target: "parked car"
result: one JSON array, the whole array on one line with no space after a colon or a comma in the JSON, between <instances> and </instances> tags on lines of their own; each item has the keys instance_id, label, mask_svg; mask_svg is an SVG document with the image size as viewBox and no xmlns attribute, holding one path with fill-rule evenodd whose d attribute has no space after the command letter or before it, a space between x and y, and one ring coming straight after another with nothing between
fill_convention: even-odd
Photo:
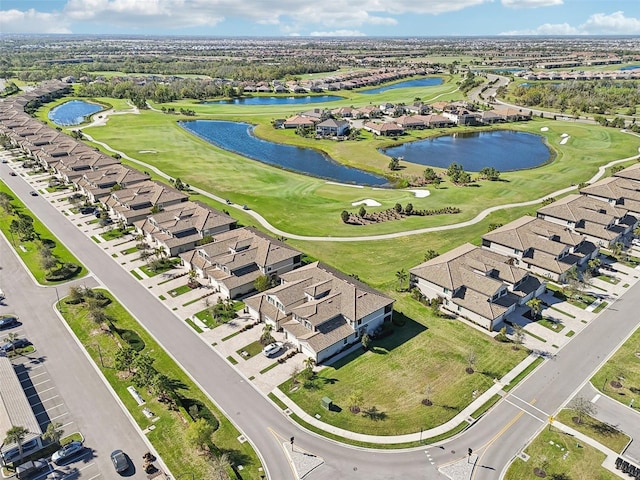
<instances>
[{"instance_id":1,"label":"parked car","mask_svg":"<svg viewBox=\"0 0 640 480\"><path fill-rule=\"evenodd\" d=\"M28 193L32 196L38 196L38 193L35 191L31 191Z\"/></svg>"},{"instance_id":2,"label":"parked car","mask_svg":"<svg viewBox=\"0 0 640 480\"><path fill-rule=\"evenodd\" d=\"M20 465L16 468L16 477L19 479L28 478L33 474L42 470L43 470L49 466L49 464L47 460L43 458L43 459L32 460L27 462Z\"/></svg>"},{"instance_id":3,"label":"parked car","mask_svg":"<svg viewBox=\"0 0 640 480\"><path fill-rule=\"evenodd\" d=\"M20 458L20 452L17 446L1 454L4 465L13 463ZM22 444L23 453L22 457L26 456L30 452L35 449L38 445L38 440L39 439L35 438Z\"/></svg>"},{"instance_id":4,"label":"parked car","mask_svg":"<svg viewBox=\"0 0 640 480\"><path fill-rule=\"evenodd\" d=\"M8 317L0 318L0 330L6 329L7 328L11 328L18 325L18 321L16 317L10 316Z\"/></svg>"},{"instance_id":5,"label":"parked car","mask_svg":"<svg viewBox=\"0 0 640 480\"><path fill-rule=\"evenodd\" d=\"M102 214L101 210L99 209L95 209L93 212L96 218L100 218Z\"/></svg>"},{"instance_id":6,"label":"parked car","mask_svg":"<svg viewBox=\"0 0 640 480\"><path fill-rule=\"evenodd\" d=\"M95 212L95 208L93 207L88 207L84 206L86 207L81 207L79 208L79 212L84 215L91 214Z\"/></svg>"},{"instance_id":7,"label":"parked car","mask_svg":"<svg viewBox=\"0 0 640 480\"><path fill-rule=\"evenodd\" d=\"M112 461L115 469L117 473L121 473L126 471L129 467L129 463L126 456L122 450L114 450L110 456Z\"/></svg>"},{"instance_id":8,"label":"parked car","mask_svg":"<svg viewBox=\"0 0 640 480\"><path fill-rule=\"evenodd\" d=\"M25 338L19 338L11 341L7 341L0 346L0 352L5 353L16 349L23 348L31 344L32 343Z\"/></svg>"},{"instance_id":9,"label":"parked car","mask_svg":"<svg viewBox=\"0 0 640 480\"><path fill-rule=\"evenodd\" d=\"M17 176L17 173L14 171L12 171L8 174L10 174L10 176Z\"/></svg>"},{"instance_id":10,"label":"parked car","mask_svg":"<svg viewBox=\"0 0 640 480\"><path fill-rule=\"evenodd\" d=\"M283 344L279 342L275 342L268 345L263 348L263 354L268 357L272 356L276 354L282 350L283 346Z\"/></svg>"},{"instance_id":11,"label":"parked car","mask_svg":"<svg viewBox=\"0 0 640 480\"><path fill-rule=\"evenodd\" d=\"M72 441L61 448L55 452L52 456L51 461L57 465L61 463L66 461L79 453L84 449L82 442L78 441Z\"/></svg>"}]
</instances>

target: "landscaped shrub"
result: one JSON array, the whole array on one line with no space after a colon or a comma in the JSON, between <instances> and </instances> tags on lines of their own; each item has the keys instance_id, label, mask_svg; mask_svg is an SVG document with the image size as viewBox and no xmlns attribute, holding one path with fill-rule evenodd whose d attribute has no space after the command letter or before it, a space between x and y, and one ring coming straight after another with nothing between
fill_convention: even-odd
<instances>
[{"instance_id":1,"label":"landscaped shrub","mask_svg":"<svg viewBox=\"0 0 640 480\"><path fill-rule=\"evenodd\" d=\"M181 407L185 409L184 415L186 413L188 418L195 421L199 418L205 419L209 424L213 426L215 432L219 427L219 421L211 411L204 405L200 401L189 398L185 398L181 397L179 400Z\"/></svg>"},{"instance_id":2,"label":"landscaped shrub","mask_svg":"<svg viewBox=\"0 0 640 480\"><path fill-rule=\"evenodd\" d=\"M123 340L127 342L127 344L137 352L141 352L145 347L145 343L135 331L131 330L118 330L119 335Z\"/></svg>"},{"instance_id":3,"label":"landscaped shrub","mask_svg":"<svg viewBox=\"0 0 640 480\"><path fill-rule=\"evenodd\" d=\"M71 278L78 274L81 270L81 266L71 263L64 263L61 267L47 275L45 278L47 281L52 282L66 280Z\"/></svg>"}]
</instances>

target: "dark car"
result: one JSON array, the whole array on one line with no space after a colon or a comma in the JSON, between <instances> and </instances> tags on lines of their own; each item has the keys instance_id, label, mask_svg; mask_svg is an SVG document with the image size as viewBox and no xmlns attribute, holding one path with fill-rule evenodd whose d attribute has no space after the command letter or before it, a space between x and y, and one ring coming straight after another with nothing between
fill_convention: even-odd
<instances>
[{"instance_id":1,"label":"dark car","mask_svg":"<svg viewBox=\"0 0 640 480\"><path fill-rule=\"evenodd\" d=\"M3 317L5 318L0 318L0 330L8 328L11 328L18 325L18 321L16 317Z\"/></svg>"},{"instance_id":2,"label":"dark car","mask_svg":"<svg viewBox=\"0 0 640 480\"><path fill-rule=\"evenodd\" d=\"M122 450L116 450L111 453L110 457L117 473L121 473L126 471L129 467L129 463L126 456Z\"/></svg>"},{"instance_id":3,"label":"dark car","mask_svg":"<svg viewBox=\"0 0 640 480\"><path fill-rule=\"evenodd\" d=\"M84 215L94 213L95 209L96 208L90 207L80 207L79 210L80 213Z\"/></svg>"},{"instance_id":4,"label":"dark car","mask_svg":"<svg viewBox=\"0 0 640 480\"><path fill-rule=\"evenodd\" d=\"M35 191L31 191L29 192L31 196L38 196L38 193Z\"/></svg>"},{"instance_id":5,"label":"dark car","mask_svg":"<svg viewBox=\"0 0 640 480\"><path fill-rule=\"evenodd\" d=\"M25 456L34 449L38 446L38 440L39 439L35 438L22 444L22 448L23 452L22 457L20 456L20 452L17 446L3 453L2 454L3 463L6 464L14 463L16 460Z\"/></svg>"},{"instance_id":6,"label":"dark car","mask_svg":"<svg viewBox=\"0 0 640 480\"><path fill-rule=\"evenodd\" d=\"M12 171L8 174L10 174L10 176L17 176L17 173L14 171Z\"/></svg>"},{"instance_id":7,"label":"dark car","mask_svg":"<svg viewBox=\"0 0 640 480\"><path fill-rule=\"evenodd\" d=\"M11 341L7 341L0 346L0 352L6 353L16 349L23 348L31 344L26 338L19 338Z\"/></svg>"}]
</instances>

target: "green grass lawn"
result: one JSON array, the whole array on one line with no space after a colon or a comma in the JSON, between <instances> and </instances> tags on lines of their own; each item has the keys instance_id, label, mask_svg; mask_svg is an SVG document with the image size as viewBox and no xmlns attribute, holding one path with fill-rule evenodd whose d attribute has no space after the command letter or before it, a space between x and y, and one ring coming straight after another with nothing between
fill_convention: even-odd
<instances>
[{"instance_id":1,"label":"green grass lawn","mask_svg":"<svg viewBox=\"0 0 640 480\"><path fill-rule=\"evenodd\" d=\"M50 282L46 280L47 272L41 268L36 243L33 241L21 241L18 235L10 232L9 228L12 220L16 219L16 215L11 215L4 211L0 211L0 230L13 246L15 251L25 264L38 283L45 285L50 284L57 284L69 281ZM61 263L73 263L82 267L75 277L76 278L85 274L86 270L72 253L60 242L56 239L53 235L25 206L13 193L4 182L0 182L0 192L4 192L12 197L11 203L16 211L29 216L33 218L33 223L34 229L40 239L53 241L55 245L52 250Z\"/></svg>"},{"instance_id":2,"label":"green grass lawn","mask_svg":"<svg viewBox=\"0 0 640 480\"><path fill-rule=\"evenodd\" d=\"M524 349L513 350L510 344L501 344L474 329L454 320L432 317L430 312L416 301L403 297L395 306L404 313L406 322L402 327L394 326L394 332L390 337L373 341L371 350L366 352L359 350L319 372L316 379L308 387L301 386L293 392L290 379L279 387L310 415L321 414L323 421L341 428L376 435L391 435L411 433L439 425L453 417L473 400L472 393L475 389L481 393L493 385L493 378L500 378L528 354ZM374 406L386 415L386 419L375 421L350 412L346 403L349 396L355 390L362 391L364 399L362 410ZM472 350L477 356L474 374L465 374L467 353ZM329 412L321 408L320 399L327 395L340 409ZM421 405L427 385L432 388L432 406ZM395 312L399 319L403 313Z\"/></svg>"},{"instance_id":3,"label":"green grass lawn","mask_svg":"<svg viewBox=\"0 0 640 480\"><path fill-rule=\"evenodd\" d=\"M237 354L242 358L246 360L252 357L261 353L263 348L263 346L259 341L255 341L251 343L236 351ZM243 354L244 351L247 354Z\"/></svg>"},{"instance_id":4,"label":"green grass lawn","mask_svg":"<svg viewBox=\"0 0 640 480\"><path fill-rule=\"evenodd\" d=\"M537 321L536 323L541 325L555 332L559 332L563 330L565 327L562 323L555 322L546 318L542 318L542 319Z\"/></svg>"},{"instance_id":5,"label":"green grass lawn","mask_svg":"<svg viewBox=\"0 0 640 480\"><path fill-rule=\"evenodd\" d=\"M576 412L570 409L562 409L555 418L566 425L582 433L604 445L617 453L621 453L625 447L629 444L631 438L613 426L602 422L590 416L586 416L581 423L577 423L572 419L576 416Z\"/></svg>"},{"instance_id":6,"label":"green grass lawn","mask_svg":"<svg viewBox=\"0 0 640 480\"><path fill-rule=\"evenodd\" d=\"M597 278L605 282L609 283L613 285L617 285L620 281L618 278L607 275L600 275L595 278Z\"/></svg>"},{"instance_id":7,"label":"green grass lawn","mask_svg":"<svg viewBox=\"0 0 640 480\"><path fill-rule=\"evenodd\" d=\"M636 411L640 406L640 329L637 329L591 379L592 384L603 393L615 400L623 404L628 405L632 404ZM613 382L619 382L622 386L618 388L610 384Z\"/></svg>"},{"instance_id":8,"label":"green grass lawn","mask_svg":"<svg viewBox=\"0 0 640 480\"><path fill-rule=\"evenodd\" d=\"M133 230L133 228L126 229L124 232L118 228L114 228L112 229L107 231L101 234L101 237L107 241L112 240L119 238L121 238L127 233Z\"/></svg>"},{"instance_id":9,"label":"green grass lawn","mask_svg":"<svg viewBox=\"0 0 640 480\"><path fill-rule=\"evenodd\" d=\"M144 272L148 277L152 277L166 272L174 268L180 262L180 258L173 258L168 262L160 268L153 269L146 265L140 266L140 270Z\"/></svg>"},{"instance_id":10,"label":"green grass lawn","mask_svg":"<svg viewBox=\"0 0 640 480\"><path fill-rule=\"evenodd\" d=\"M534 469L543 467L548 479L553 474L565 473L571 479L608 480L614 480L618 478L615 474L601 467L605 454L588 445L582 444L578 447L574 438L554 429L545 428L524 451L531 457L525 462L520 458L516 458L507 471L504 480L536 480L541 477L534 475Z\"/></svg>"},{"instance_id":11,"label":"green grass lawn","mask_svg":"<svg viewBox=\"0 0 640 480\"><path fill-rule=\"evenodd\" d=\"M167 292L170 296L175 298L176 297L187 293L192 291L193 289L187 285L185 284Z\"/></svg>"},{"instance_id":12,"label":"green grass lawn","mask_svg":"<svg viewBox=\"0 0 640 480\"><path fill-rule=\"evenodd\" d=\"M182 387L177 390L182 398L198 402L214 413L221 425L213 436L213 441L218 448L229 453L235 463L241 463L244 467L241 478L258 480L260 476L258 468L262 465L249 443L240 443L236 440L240 433L234 427L205 395L201 392L186 374L121 305L106 292L104 293L113 300L106 308L106 312L118 329L135 331L145 344L142 353L148 352L155 360L153 365L156 370L168 376ZM115 370L113 358L119 346L115 336L100 332L95 323L88 319L86 309L82 304L76 305L61 304L61 311L72 329L135 420L141 430L146 428L152 424L126 389L132 383ZM146 402L145 406L161 419L153 423L157 427L146 435L172 471L177 472L185 471L194 472L197 479L213 479L212 474L204 458L185 442L185 422L183 414L169 410L152 394L145 389L138 390ZM99 347L105 367L99 363Z\"/></svg>"}]
</instances>

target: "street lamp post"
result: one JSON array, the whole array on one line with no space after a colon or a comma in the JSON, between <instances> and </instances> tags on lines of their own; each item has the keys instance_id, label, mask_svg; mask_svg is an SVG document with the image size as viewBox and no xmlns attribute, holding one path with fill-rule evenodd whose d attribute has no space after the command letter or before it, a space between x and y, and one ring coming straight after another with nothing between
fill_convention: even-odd
<instances>
[{"instance_id":1,"label":"street lamp post","mask_svg":"<svg viewBox=\"0 0 640 480\"><path fill-rule=\"evenodd\" d=\"M102 358L101 348L99 344L97 343L93 344L96 346L99 356L101 367L104 368L103 357Z\"/></svg>"}]
</instances>

